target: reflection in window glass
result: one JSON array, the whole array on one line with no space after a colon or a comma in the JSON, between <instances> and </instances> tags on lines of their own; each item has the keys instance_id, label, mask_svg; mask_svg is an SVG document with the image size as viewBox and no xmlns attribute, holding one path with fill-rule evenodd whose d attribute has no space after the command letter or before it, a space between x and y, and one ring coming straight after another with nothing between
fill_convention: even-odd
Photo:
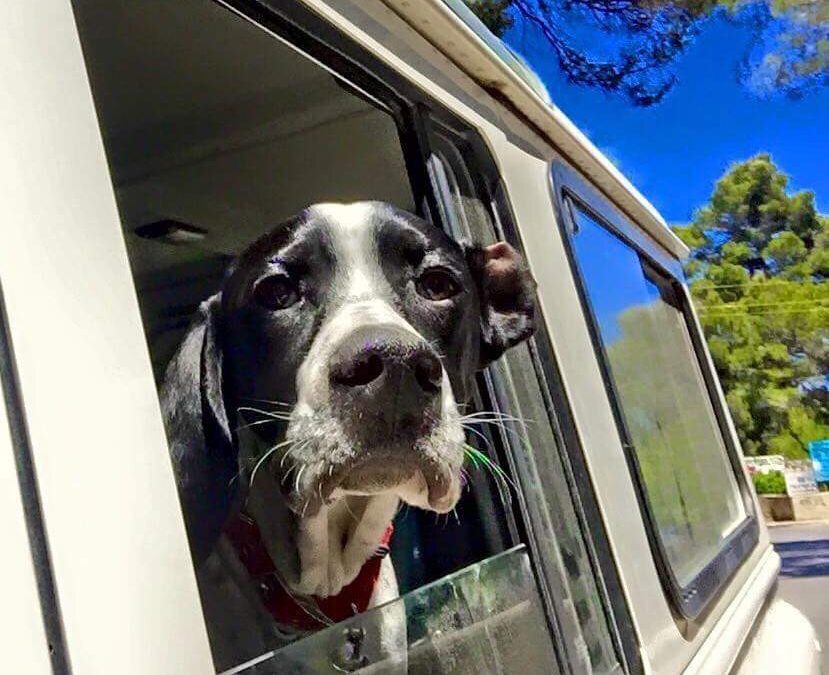
<instances>
[{"instance_id":1,"label":"reflection in window glass","mask_svg":"<svg viewBox=\"0 0 829 675\"><path fill-rule=\"evenodd\" d=\"M621 408L644 481L648 501L669 562L679 585L684 587L717 555L724 541L746 515L745 510L678 298L670 286L644 267L638 253L583 212L575 208L577 232L572 241L598 326Z\"/></svg>"},{"instance_id":2,"label":"reflection in window glass","mask_svg":"<svg viewBox=\"0 0 829 675\"><path fill-rule=\"evenodd\" d=\"M521 344L512 348L487 369L499 408L512 419L503 421L502 442L515 448L512 455L535 534L537 552L553 594L556 614L564 640L568 660L575 672L614 673L618 665L597 579L588 554L588 544L581 530L568 485L556 433L552 426L529 344ZM461 147L452 139L438 132L430 139L433 153L429 167L447 213L442 214L456 238L487 244L498 238L485 186L476 184Z\"/></svg>"},{"instance_id":3,"label":"reflection in window glass","mask_svg":"<svg viewBox=\"0 0 829 675\"><path fill-rule=\"evenodd\" d=\"M554 430L548 422L549 418L529 347L520 345L490 366L504 409L525 422L510 425L506 440L515 446L513 456L519 469L522 490L526 496L526 506L533 520L540 556L547 568L549 577L555 577L556 592L560 595L559 618L569 639L570 660L579 663L588 672L597 674L615 672L617 662L596 577L588 557L587 544L579 526Z\"/></svg>"}]
</instances>

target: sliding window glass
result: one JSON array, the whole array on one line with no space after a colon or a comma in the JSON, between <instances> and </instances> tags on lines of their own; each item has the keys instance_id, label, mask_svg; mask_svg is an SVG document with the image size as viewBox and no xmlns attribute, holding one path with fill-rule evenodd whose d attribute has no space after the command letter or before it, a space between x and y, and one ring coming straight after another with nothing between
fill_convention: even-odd
<instances>
[{"instance_id":1,"label":"sliding window glass","mask_svg":"<svg viewBox=\"0 0 829 675\"><path fill-rule=\"evenodd\" d=\"M747 548L741 534L750 515L726 443L721 419L712 399L712 392L695 344L694 331L679 282L608 226L581 202L567 197L564 203L570 222L570 245L610 391L658 553L684 614L694 616L734 569L732 561L711 569L724 555L737 538L742 554Z\"/></svg>"}]
</instances>

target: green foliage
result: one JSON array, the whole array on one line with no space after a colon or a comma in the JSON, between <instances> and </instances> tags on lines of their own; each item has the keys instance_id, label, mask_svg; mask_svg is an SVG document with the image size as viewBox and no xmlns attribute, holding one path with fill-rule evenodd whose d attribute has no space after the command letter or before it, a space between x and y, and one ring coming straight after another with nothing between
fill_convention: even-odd
<instances>
[{"instance_id":1,"label":"green foliage","mask_svg":"<svg viewBox=\"0 0 829 675\"><path fill-rule=\"evenodd\" d=\"M699 210L691 224L678 229L678 234L692 246L692 259L685 269L715 365L722 382L745 454L781 454L789 458L805 458L808 442L829 436L829 400L825 383L829 366L829 219L815 212L813 193L805 191L790 195L787 191L788 178L765 153L731 167L716 184L710 203Z\"/></svg>"},{"instance_id":2,"label":"green foliage","mask_svg":"<svg viewBox=\"0 0 829 675\"><path fill-rule=\"evenodd\" d=\"M683 242L687 246L692 249L702 247L706 242L704 234L693 226L676 226L674 229L675 232Z\"/></svg>"},{"instance_id":3,"label":"green foliage","mask_svg":"<svg viewBox=\"0 0 829 675\"><path fill-rule=\"evenodd\" d=\"M803 459L804 457L802 446L797 439L787 432L783 432L771 438L767 443L770 454L778 454L790 459Z\"/></svg>"},{"instance_id":4,"label":"green foliage","mask_svg":"<svg viewBox=\"0 0 829 675\"><path fill-rule=\"evenodd\" d=\"M729 518L731 486L729 473L723 470L723 457L718 455L720 440L704 398L699 395L701 385L697 368L684 352L666 346L681 344L685 337L674 310L663 302L648 302L632 306L617 316L620 337L611 341L606 348L615 384L619 392L629 433L648 492L648 500L669 555L675 561L691 560L702 549L716 549L721 538L721 527Z\"/></svg>"},{"instance_id":5,"label":"green foliage","mask_svg":"<svg viewBox=\"0 0 829 675\"><path fill-rule=\"evenodd\" d=\"M773 238L769 244L762 251L762 256L766 260L779 271L785 271L797 266L805 260L808 254L806 246L802 239L798 235L791 231L780 232L778 237Z\"/></svg>"},{"instance_id":6,"label":"green foliage","mask_svg":"<svg viewBox=\"0 0 829 675\"><path fill-rule=\"evenodd\" d=\"M756 472L752 477L757 494L786 494L786 486L784 477L782 473L778 471L772 471L765 473Z\"/></svg>"},{"instance_id":7,"label":"green foliage","mask_svg":"<svg viewBox=\"0 0 829 675\"><path fill-rule=\"evenodd\" d=\"M690 229L694 238L703 242L693 246L701 257L716 255L718 262L724 247L711 237L712 233L727 236L724 242L743 243L747 248L747 253L753 258L761 258L765 247L769 246L775 236L786 233L805 242L812 242L826 225L815 211L813 193L805 191L789 196L786 191L788 177L779 171L768 154L760 154L747 161L735 165L717 182L709 204L698 211L693 223L685 229ZM789 246L798 246L794 239L788 238Z\"/></svg>"},{"instance_id":8,"label":"green foliage","mask_svg":"<svg viewBox=\"0 0 829 675\"><path fill-rule=\"evenodd\" d=\"M744 242L738 242L730 241L723 246L721 251L722 259L726 262L741 266L747 264L752 257L752 252L750 247Z\"/></svg>"}]
</instances>

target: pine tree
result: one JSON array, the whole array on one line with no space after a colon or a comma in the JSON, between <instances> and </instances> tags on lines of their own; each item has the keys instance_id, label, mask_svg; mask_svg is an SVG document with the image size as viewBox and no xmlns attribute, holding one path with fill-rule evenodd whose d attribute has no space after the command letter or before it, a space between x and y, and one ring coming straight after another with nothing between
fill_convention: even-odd
<instances>
[{"instance_id":1,"label":"pine tree","mask_svg":"<svg viewBox=\"0 0 829 675\"><path fill-rule=\"evenodd\" d=\"M769 156L764 153L734 166L717 182L709 204L698 210L692 224L674 229L693 251L686 268L695 303L746 454L781 454L791 458L805 458L808 442L829 437L829 287L829 218L816 212L813 192L788 193L788 177L777 168Z\"/></svg>"}]
</instances>

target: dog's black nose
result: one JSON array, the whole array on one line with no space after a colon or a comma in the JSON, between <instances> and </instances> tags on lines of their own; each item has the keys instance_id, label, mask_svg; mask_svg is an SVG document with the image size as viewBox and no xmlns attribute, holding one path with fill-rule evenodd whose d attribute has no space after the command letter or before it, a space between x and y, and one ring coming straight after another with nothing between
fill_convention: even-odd
<instances>
[{"instance_id":1,"label":"dog's black nose","mask_svg":"<svg viewBox=\"0 0 829 675\"><path fill-rule=\"evenodd\" d=\"M438 417L442 389L443 369L440 359L428 345L382 341L362 348L347 347L338 351L330 363L331 403L350 434L360 439L368 446L405 437L409 437L413 440L427 433Z\"/></svg>"},{"instance_id":2,"label":"dog's black nose","mask_svg":"<svg viewBox=\"0 0 829 675\"><path fill-rule=\"evenodd\" d=\"M345 387L360 387L368 385L382 376L385 370L384 358L377 351L364 351L352 356L342 357L333 363L331 369L331 379L333 384Z\"/></svg>"},{"instance_id":3,"label":"dog's black nose","mask_svg":"<svg viewBox=\"0 0 829 675\"><path fill-rule=\"evenodd\" d=\"M442 367L439 358L427 347L414 347L406 345L381 344L352 353L338 354L333 360L330 371L332 385L336 387L351 388L371 387L377 394L386 389L395 389L404 394L406 389L417 390L411 393L430 396L440 393L442 381Z\"/></svg>"}]
</instances>

